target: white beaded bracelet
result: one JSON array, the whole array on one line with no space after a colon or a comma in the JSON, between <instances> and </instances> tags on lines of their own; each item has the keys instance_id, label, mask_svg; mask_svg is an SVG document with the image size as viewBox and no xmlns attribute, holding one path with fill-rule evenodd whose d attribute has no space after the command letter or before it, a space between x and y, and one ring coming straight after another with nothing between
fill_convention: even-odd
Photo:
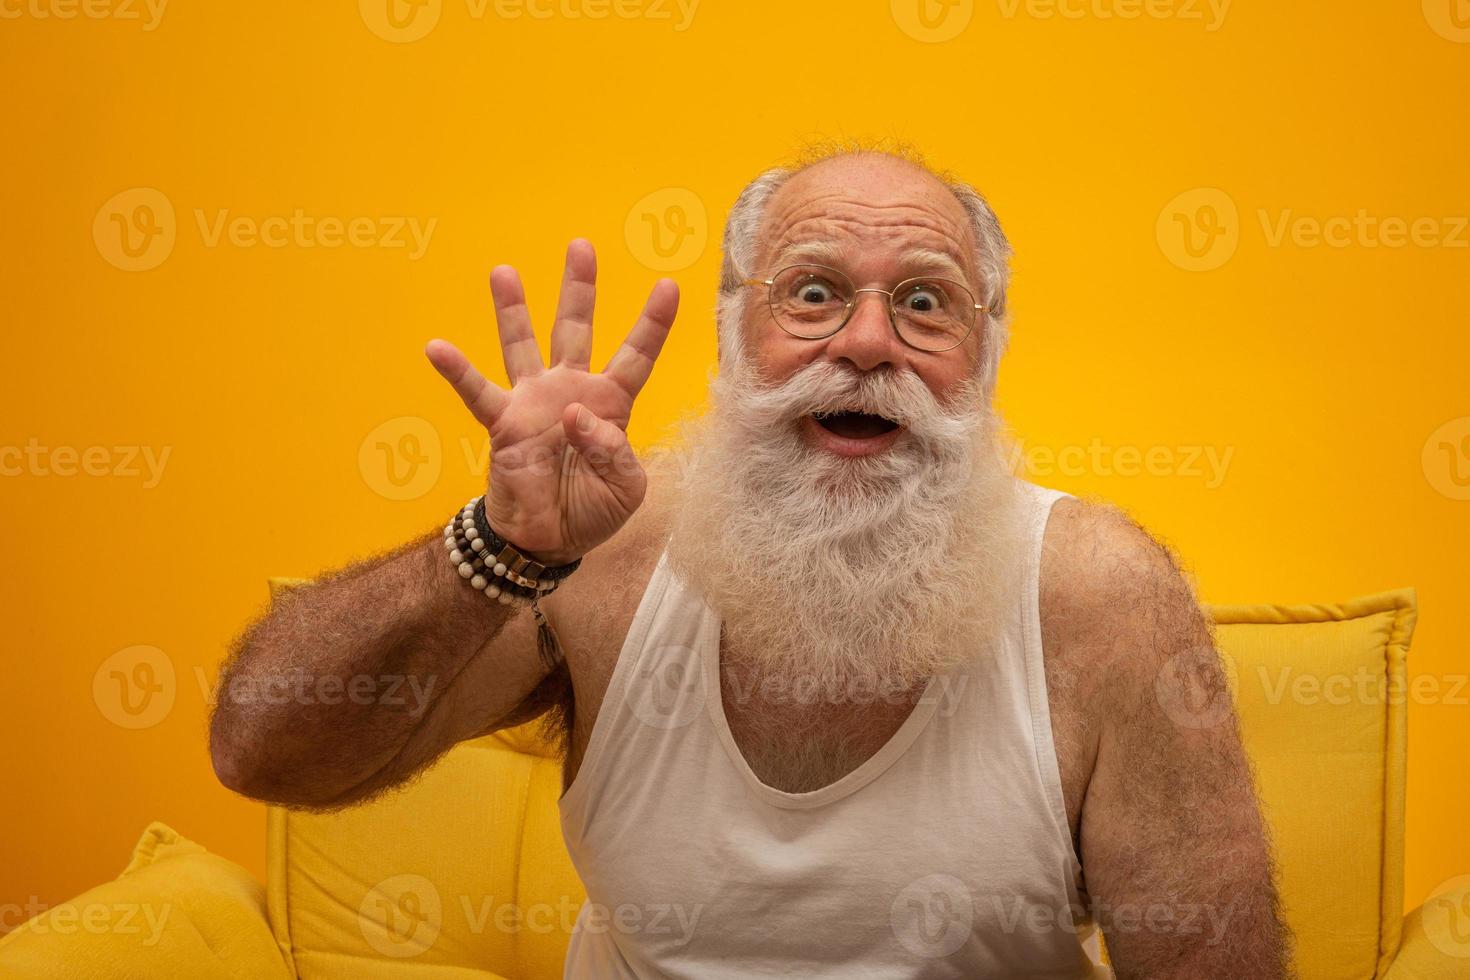
<instances>
[{"instance_id":1,"label":"white beaded bracelet","mask_svg":"<svg viewBox=\"0 0 1470 980\"><path fill-rule=\"evenodd\" d=\"M497 539L501 549L493 555L476 521L477 516L483 518L483 497L474 497L462 508L444 529L444 539L449 559L461 577L472 587L503 604L518 603L531 606L537 623L538 653L549 671L556 668L563 661L562 651L548 620L538 604L540 598L555 590L580 563L580 559L555 569L547 576L545 566L526 557L508 542ZM495 538L493 529L488 532Z\"/></svg>"},{"instance_id":2,"label":"white beaded bracelet","mask_svg":"<svg viewBox=\"0 0 1470 980\"><path fill-rule=\"evenodd\" d=\"M475 497L468 502L444 529L444 540L449 559L459 573L472 587L506 604L515 601L532 602L541 595L554 591L564 577L541 577L544 567L520 554L513 546L505 542L499 554L492 554L476 522L476 509L483 497Z\"/></svg>"}]
</instances>

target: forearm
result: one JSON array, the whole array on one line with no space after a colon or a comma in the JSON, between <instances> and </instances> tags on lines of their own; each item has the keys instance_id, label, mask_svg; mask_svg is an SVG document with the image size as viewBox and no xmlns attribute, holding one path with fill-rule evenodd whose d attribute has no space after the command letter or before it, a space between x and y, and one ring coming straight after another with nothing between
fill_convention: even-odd
<instances>
[{"instance_id":1,"label":"forearm","mask_svg":"<svg viewBox=\"0 0 1470 980\"><path fill-rule=\"evenodd\" d=\"M490 644L519 607L497 603L465 585L445 557L441 536L436 533L388 556L348 568L335 576L284 595L242 636L221 675L210 735L215 767L225 785L251 796L280 802L325 806L342 801L393 761L469 659ZM509 691L505 708L508 712L525 692Z\"/></svg>"}]
</instances>

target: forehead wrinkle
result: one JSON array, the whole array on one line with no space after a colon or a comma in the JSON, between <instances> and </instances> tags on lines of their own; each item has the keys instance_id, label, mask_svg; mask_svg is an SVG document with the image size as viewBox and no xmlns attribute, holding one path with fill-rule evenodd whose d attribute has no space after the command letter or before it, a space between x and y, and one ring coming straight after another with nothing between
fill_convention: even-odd
<instances>
[{"instance_id":1,"label":"forehead wrinkle","mask_svg":"<svg viewBox=\"0 0 1470 980\"><path fill-rule=\"evenodd\" d=\"M793 255L799 256L801 261L813 261L819 264L835 264L841 256L854 260L872 253L874 248L893 247L901 265L940 265L955 271L963 271L970 262L963 244L931 228L922 229L907 242L899 235L882 235L879 242L873 242L872 228L843 222L824 222L808 236L807 229L794 228L768 249L769 257L765 264L794 261Z\"/></svg>"},{"instance_id":2,"label":"forehead wrinkle","mask_svg":"<svg viewBox=\"0 0 1470 980\"><path fill-rule=\"evenodd\" d=\"M776 245L766 263L767 267L805 262L844 267L844 271L852 271L847 266L869 250L863 239L872 237L863 233L872 231L866 226L853 226L851 222L835 221L835 230L826 222L821 222L822 233L809 238L799 232L805 229L795 228ZM918 240L897 243L898 262L900 266L928 271L937 268L955 278L965 281L969 278L969 258L954 240L934 229L923 229L924 233L914 236ZM841 243L840 238L854 239L847 244ZM830 232L834 230L839 233L835 238Z\"/></svg>"},{"instance_id":3,"label":"forehead wrinkle","mask_svg":"<svg viewBox=\"0 0 1470 980\"><path fill-rule=\"evenodd\" d=\"M968 222L958 222L934 209L916 204L899 204L882 207L845 202L843 209L816 209L815 201L783 213L774 212L772 232L782 231L787 234L809 221L829 222L840 227L863 230L911 227L938 234L953 240L967 239Z\"/></svg>"},{"instance_id":4,"label":"forehead wrinkle","mask_svg":"<svg viewBox=\"0 0 1470 980\"><path fill-rule=\"evenodd\" d=\"M803 237L804 226L814 222L820 226L820 233L812 235L815 240L831 240L833 232L860 240L876 231L882 232L897 229L913 229L923 233L913 245L914 249L930 248L949 254L961 271L971 264L969 254L976 248L968 221L957 225L939 210L925 205L906 203L878 206L843 199L840 191L834 191L807 198L782 210L773 207L767 242L768 264ZM859 212L861 216L820 212L821 205L838 198L844 210Z\"/></svg>"}]
</instances>

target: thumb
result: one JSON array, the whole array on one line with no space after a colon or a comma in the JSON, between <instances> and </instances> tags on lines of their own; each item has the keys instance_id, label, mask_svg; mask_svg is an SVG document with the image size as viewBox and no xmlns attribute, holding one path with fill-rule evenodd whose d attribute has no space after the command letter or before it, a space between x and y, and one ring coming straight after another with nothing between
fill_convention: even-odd
<instances>
[{"instance_id":1,"label":"thumb","mask_svg":"<svg viewBox=\"0 0 1470 980\"><path fill-rule=\"evenodd\" d=\"M624 430L613 423L601 418L581 403L573 402L564 409L562 421L567 440L597 474L615 490L628 492L634 499L641 491L645 477Z\"/></svg>"}]
</instances>

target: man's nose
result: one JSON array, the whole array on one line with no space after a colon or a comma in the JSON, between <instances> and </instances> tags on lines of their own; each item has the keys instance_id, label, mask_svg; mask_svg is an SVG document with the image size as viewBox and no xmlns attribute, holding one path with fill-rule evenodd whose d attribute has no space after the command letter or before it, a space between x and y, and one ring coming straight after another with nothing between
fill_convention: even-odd
<instances>
[{"instance_id":1,"label":"man's nose","mask_svg":"<svg viewBox=\"0 0 1470 980\"><path fill-rule=\"evenodd\" d=\"M846 359L860 370L867 371L884 365L897 366L902 358L901 344L890 321L890 308L887 294L873 289L856 292L852 315L844 327L827 342L826 353L831 360Z\"/></svg>"}]
</instances>

